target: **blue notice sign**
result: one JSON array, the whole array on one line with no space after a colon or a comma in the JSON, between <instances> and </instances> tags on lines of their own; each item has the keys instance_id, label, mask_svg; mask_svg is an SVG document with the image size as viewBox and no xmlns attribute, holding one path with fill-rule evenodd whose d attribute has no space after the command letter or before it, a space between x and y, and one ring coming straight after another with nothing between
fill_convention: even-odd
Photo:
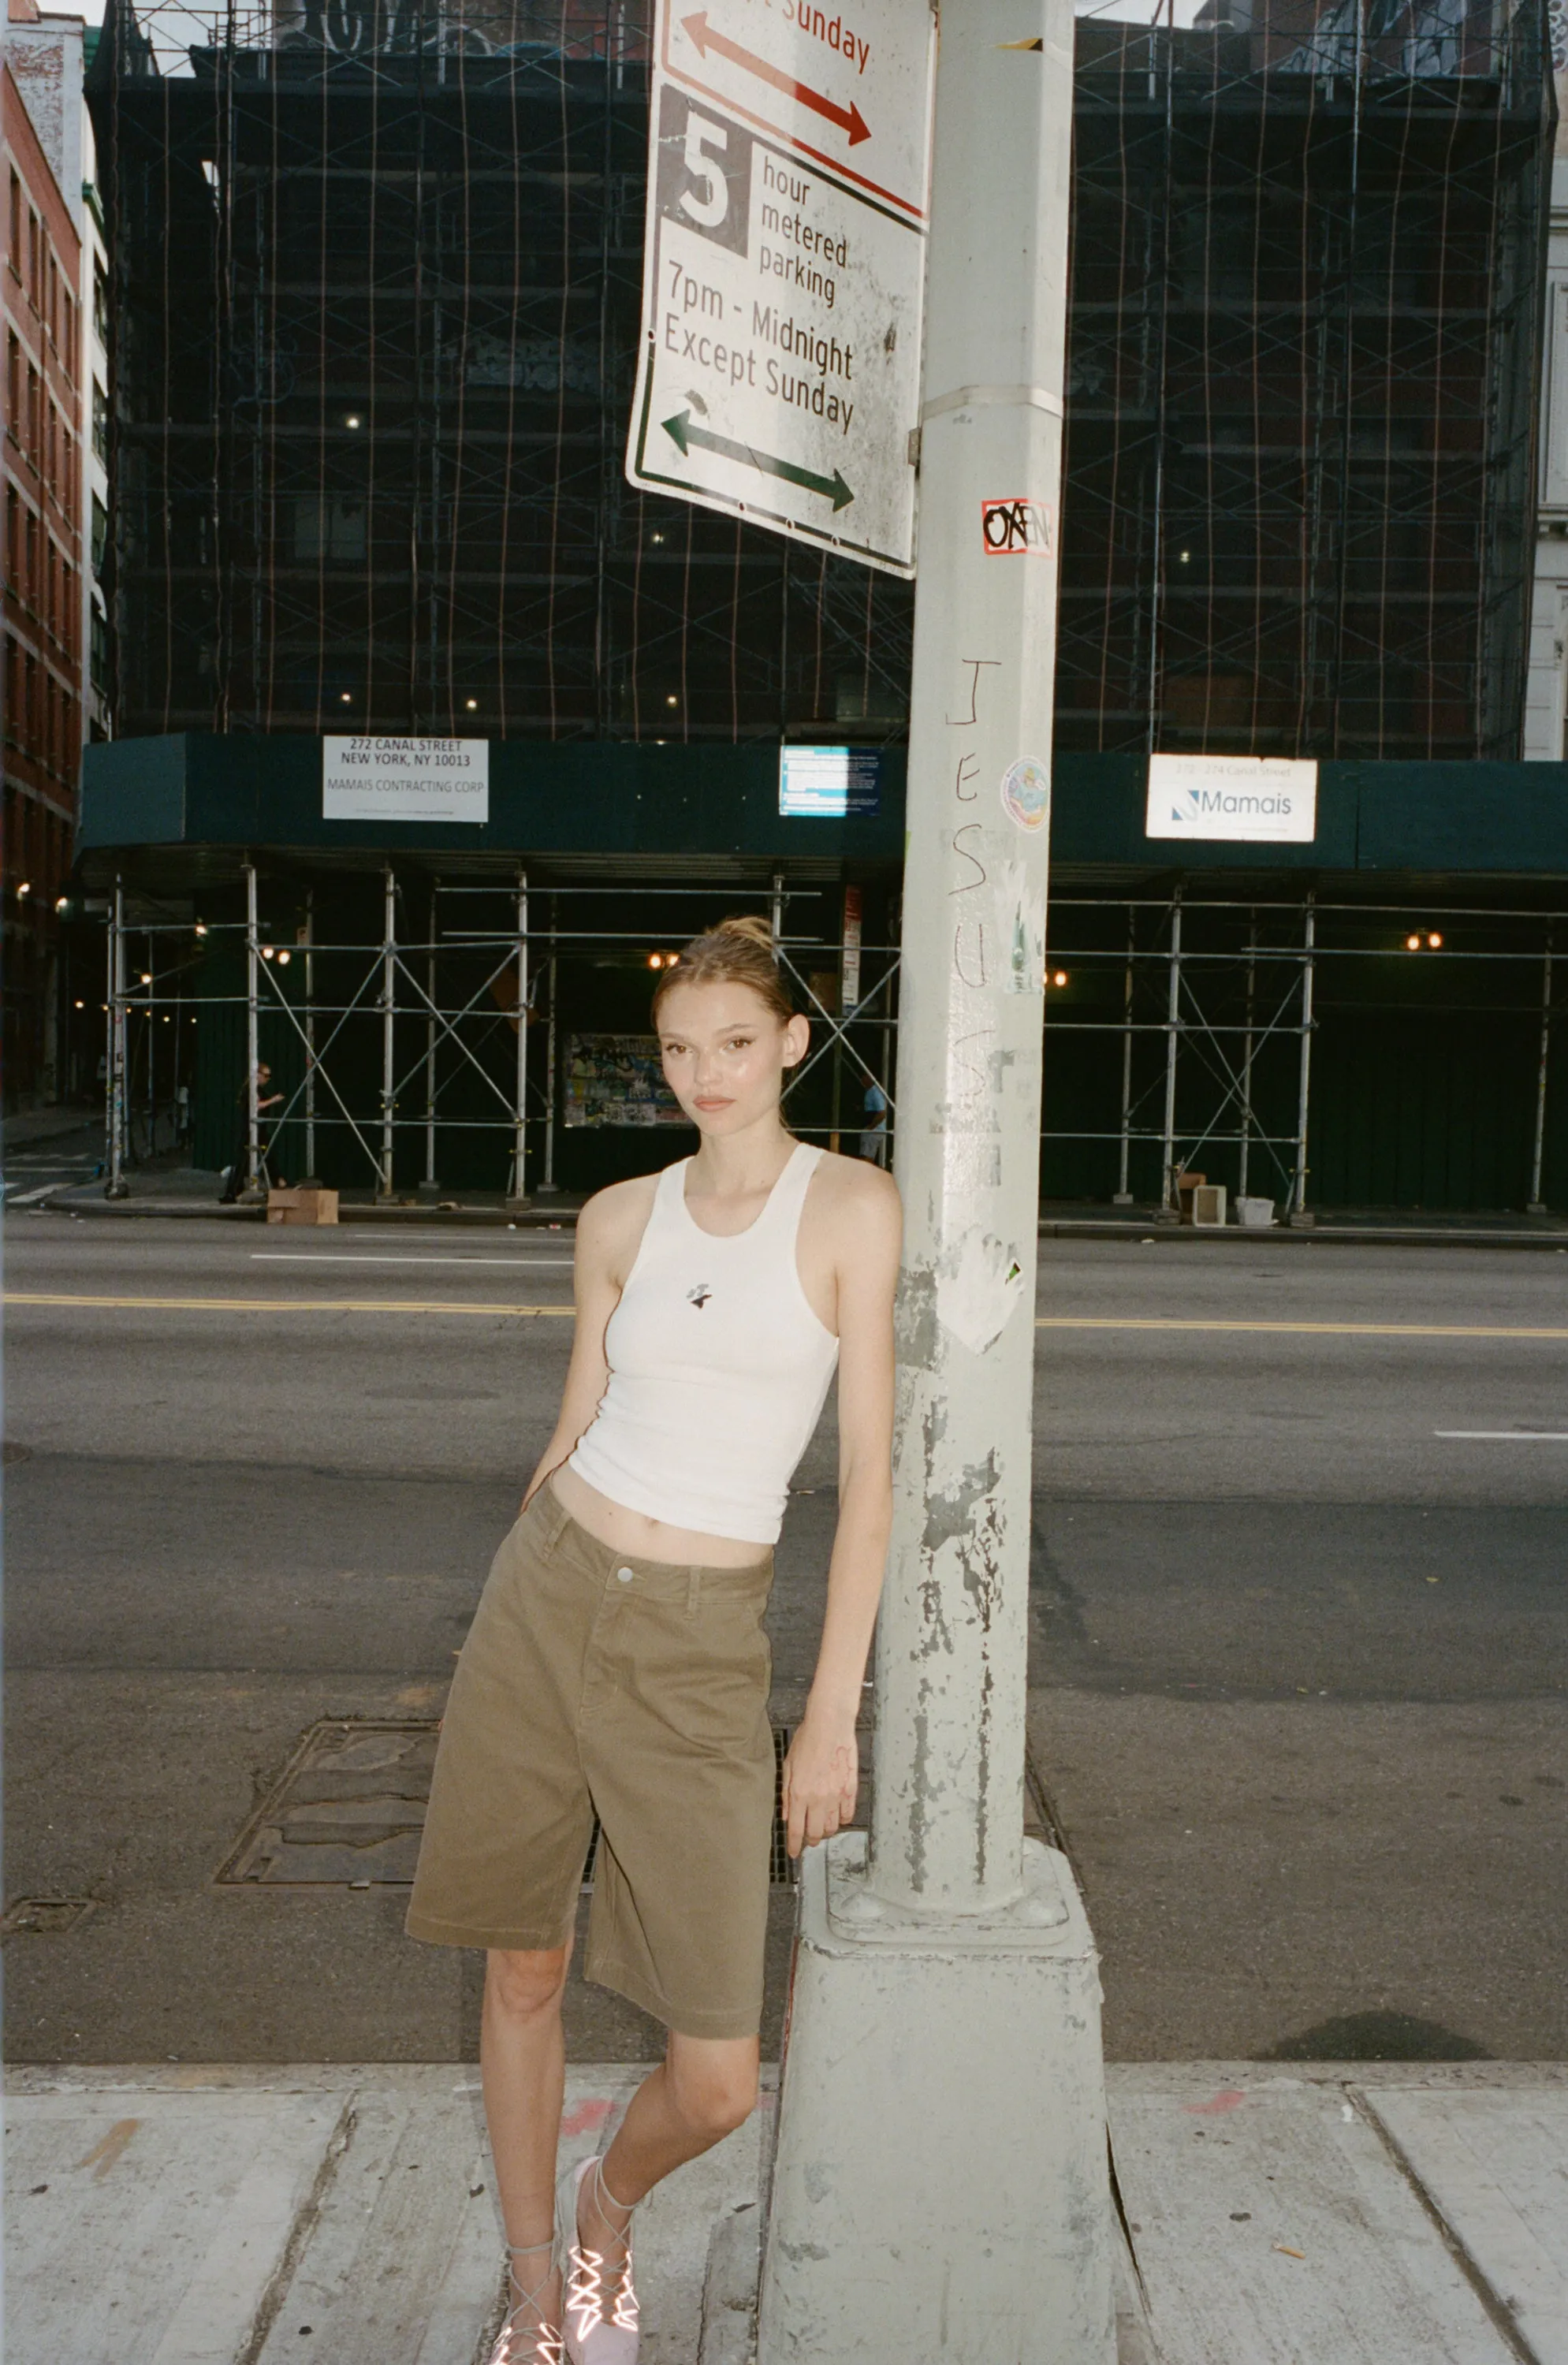
<instances>
[{"instance_id":1,"label":"blue notice sign","mask_svg":"<svg viewBox=\"0 0 1568 2365\"><path fill-rule=\"evenodd\" d=\"M778 811L781 816L835 818L880 816L883 752L880 748L840 745L786 745L780 748Z\"/></svg>"}]
</instances>

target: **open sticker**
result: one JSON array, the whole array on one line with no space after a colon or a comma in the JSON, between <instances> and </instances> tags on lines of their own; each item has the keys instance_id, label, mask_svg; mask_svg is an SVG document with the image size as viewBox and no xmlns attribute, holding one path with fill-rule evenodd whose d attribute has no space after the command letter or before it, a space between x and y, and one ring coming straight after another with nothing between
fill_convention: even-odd
<instances>
[{"instance_id":1,"label":"open sticker","mask_svg":"<svg viewBox=\"0 0 1568 2365\"><path fill-rule=\"evenodd\" d=\"M1031 833L1043 828L1048 820L1050 801L1049 774L1047 767L1033 757L1021 757L1009 768L1001 784L1002 803L1011 819L1021 828Z\"/></svg>"}]
</instances>

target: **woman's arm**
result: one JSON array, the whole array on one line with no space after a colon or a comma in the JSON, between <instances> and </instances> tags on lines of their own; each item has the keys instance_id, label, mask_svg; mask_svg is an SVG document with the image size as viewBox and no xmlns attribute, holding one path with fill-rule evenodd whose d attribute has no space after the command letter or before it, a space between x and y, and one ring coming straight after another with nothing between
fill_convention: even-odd
<instances>
[{"instance_id":1,"label":"woman's arm","mask_svg":"<svg viewBox=\"0 0 1568 2365\"><path fill-rule=\"evenodd\" d=\"M858 1757L855 1729L883 1576L891 1521L891 1463L894 1364L892 1318L902 1238L902 1207L891 1178L873 1165L846 1162L843 1206L834 1211L838 1315L839 1505L817 1668L801 1722L791 1742L784 1767L783 1803L790 1855L834 1833L853 1816L858 1784Z\"/></svg>"},{"instance_id":2,"label":"woman's arm","mask_svg":"<svg viewBox=\"0 0 1568 2365\"><path fill-rule=\"evenodd\" d=\"M528 1483L522 1504L524 1510L545 1478L567 1458L594 1418L609 1379L604 1343L606 1326L620 1298L628 1264L625 1250L630 1237L633 1252L647 1216L638 1202L648 1197L644 1177L599 1192L583 1205L577 1224L574 1259L575 1334L557 1424Z\"/></svg>"}]
</instances>

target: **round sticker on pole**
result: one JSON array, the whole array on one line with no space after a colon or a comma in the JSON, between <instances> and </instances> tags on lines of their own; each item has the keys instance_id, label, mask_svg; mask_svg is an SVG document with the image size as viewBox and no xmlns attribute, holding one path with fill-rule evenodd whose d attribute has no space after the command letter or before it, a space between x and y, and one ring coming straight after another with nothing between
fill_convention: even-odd
<instances>
[{"instance_id":1,"label":"round sticker on pole","mask_svg":"<svg viewBox=\"0 0 1568 2365\"><path fill-rule=\"evenodd\" d=\"M1001 796L1005 812L1020 829L1032 833L1045 826L1049 817L1050 786L1047 768L1036 759L1027 757L1017 759L1007 770L1001 784Z\"/></svg>"}]
</instances>

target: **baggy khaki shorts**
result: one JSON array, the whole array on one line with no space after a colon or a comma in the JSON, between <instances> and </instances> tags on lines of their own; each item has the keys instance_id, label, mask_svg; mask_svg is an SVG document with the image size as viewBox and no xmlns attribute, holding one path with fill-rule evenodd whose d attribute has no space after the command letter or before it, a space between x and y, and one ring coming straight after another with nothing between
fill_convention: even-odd
<instances>
[{"instance_id":1,"label":"baggy khaki shorts","mask_svg":"<svg viewBox=\"0 0 1568 2365\"><path fill-rule=\"evenodd\" d=\"M776 1777L767 1702L772 1659L761 1623L772 1578L772 1556L743 1569L678 1565L616 1553L573 1520L546 1481L499 1548L455 1671L440 1741L407 1928L415 1939L471 1947L547 1951L569 1940L594 1811L601 1820L585 1967L589 1978L620 1992L681 2034L746 2037L759 2032Z\"/></svg>"}]
</instances>

